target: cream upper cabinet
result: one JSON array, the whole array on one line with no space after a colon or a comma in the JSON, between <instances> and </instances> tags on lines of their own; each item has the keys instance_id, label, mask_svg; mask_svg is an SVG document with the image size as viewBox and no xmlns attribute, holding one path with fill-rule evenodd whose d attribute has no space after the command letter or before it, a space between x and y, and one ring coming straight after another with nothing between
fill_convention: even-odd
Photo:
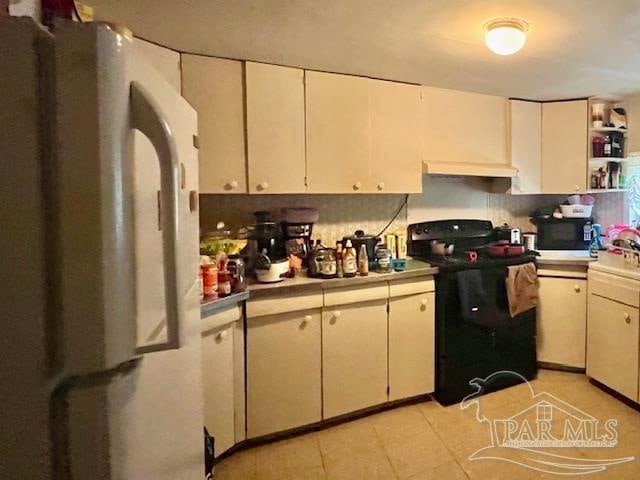
<instances>
[{"instance_id":1,"label":"cream upper cabinet","mask_svg":"<svg viewBox=\"0 0 640 480\"><path fill-rule=\"evenodd\" d=\"M323 418L329 418L386 402L387 397L387 299L381 299L353 304L325 307L322 314Z\"/></svg>"},{"instance_id":2,"label":"cream upper cabinet","mask_svg":"<svg viewBox=\"0 0 640 480\"><path fill-rule=\"evenodd\" d=\"M389 299L389 306L388 332L389 338L389 400L391 401L434 392L435 354L435 292L428 292Z\"/></svg>"},{"instance_id":3,"label":"cream upper cabinet","mask_svg":"<svg viewBox=\"0 0 640 480\"><path fill-rule=\"evenodd\" d=\"M252 438L321 421L322 400L321 385L321 309L312 309L250 318L250 313L247 319L247 437Z\"/></svg>"},{"instance_id":4,"label":"cream upper cabinet","mask_svg":"<svg viewBox=\"0 0 640 480\"><path fill-rule=\"evenodd\" d=\"M307 192L312 193L352 193L377 191L370 178L369 164L370 158L371 132L369 114L368 78L318 72L306 71L306 130L307 152Z\"/></svg>"},{"instance_id":5,"label":"cream upper cabinet","mask_svg":"<svg viewBox=\"0 0 640 480\"><path fill-rule=\"evenodd\" d=\"M245 138L243 68L242 62L187 54L181 56L182 66L182 94L198 113L199 159L200 167L200 193L247 193L247 180L245 146Z\"/></svg>"},{"instance_id":6,"label":"cream upper cabinet","mask_svg":"<svg viewBox=\"0 0 640 480\"><path fill-rule=\"evenodd\" d=\"M588 135L588 100L577 100L575 101L547 102L542 104L542 193L567 194L578 192L584 192L587 188L588 163L587 159Z\"/></svg>"},{"instance_id":7,"label":"cream upper cabinet","mask_svg":"<svg viewBox=\"0 0 640 480\"><path fill-rule=\"evenodd\" d=\"M587 283L585 271L583 278L539 277L539 304L537 308L537 361L585 369L586 326L587 318Z\"/></svg>"},{"instance_id":8,"label":"cream upper cabinet","mask_svg":"<svg viewBox=\"0 0 640 480\"><path fill-rule=\"evenodd\" d=\"M509 131L509 148L511 165L518 170L517 176L511 180L511 194L538 194L542 192L541 174L542 166L541 152L542 148L542 104L538 102L515 100L510 100Z\"/></svg>"},{"instance_id":9,"label":"cream upper cabinet","mask_svg":"<svg viewBox=\"0 0 640 480\"><path fill-rule=\"evenodd\" d=\"M509 164L507 156L507 113L508 103L507 98L425 86L422 89L423 126L424 158L425 163L472 163L505 166Z\"/></svg>"},{"instance_id":10,"label":"cream upper cabinet","mask_svg":"<svg viewBox=\"0 0 640 480\"><path fill-rule=\"evenodd\" d=\"M306 192L305 179L306 174L305 157L305 109L304 70L260 63L246 62L246 101L247 147L249 193L302 193Z\"/></svg>"},{"instance_id":11,"label":"cream upper cabinet","mask_svg":"<svg viewBox=\"0 0 640 480\"><path fill-rule=\"evenodd\" d=\"M422 124L421 91L420 86L377 80L368 80L371 135L370 171L371 183L375 191L382 193L420 193L422 189Z\"/></svg>"}]
</instances>

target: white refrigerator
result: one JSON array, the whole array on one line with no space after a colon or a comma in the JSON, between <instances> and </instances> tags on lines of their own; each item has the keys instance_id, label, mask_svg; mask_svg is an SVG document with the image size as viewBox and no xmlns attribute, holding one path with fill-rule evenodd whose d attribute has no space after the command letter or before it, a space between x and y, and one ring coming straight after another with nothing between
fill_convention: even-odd
<instances>
[{"instance_id":1,"label":"white refrigerator","mask_svg":"<svg viewBox=\"0 0 640 480\"><path fill-rule=\"evenodd\" d=\"M62 21L50 33L28 18L0 17L0 230L0 305L3 333L0 337L0 396L0 479L97 479L148 480L199 479L204 477L203 416L200 359L200 317L198 271L197 119L195 111L135 50L128 32L113 26Z\"/></svg>"}]
</instances>

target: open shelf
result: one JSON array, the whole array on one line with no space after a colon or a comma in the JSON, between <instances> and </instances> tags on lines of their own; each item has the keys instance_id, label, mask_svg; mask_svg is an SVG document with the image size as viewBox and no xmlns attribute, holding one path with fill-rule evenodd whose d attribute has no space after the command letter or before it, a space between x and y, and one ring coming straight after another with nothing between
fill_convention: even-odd
<instances>
[{"instance_id":1,"label":"open shelf","mask_svg":"<svg viewBox=\"0 0 640 480\"><path fill-rule=\"evenodd\" d=\"M628 129L624 128L606 127L593 127L589 129L592 132L620 132L627 133Z\"/></svg>"},{"instance_id":2,"label":"open shelf","mask_svg":"<svg viewBox=\"0 0 640 480\"><path fill-rule=\"evenodd\" d=\"M588 160L591 162L612 162L623 163L629 161L628 158L618 157L592 157Z\"/></svg>"},{"instance_id":3,"label":"open shelf","mask_svg":"<svg viewBox=\"0 0 640 480\"><path fill-rule=\"evenodd\" d=\"M587 190L584 192L590 194L595 193L599 193L618 192L625 192L629 190L625 188L621 189L593 189Z\"/></svg>"}]
</instances>

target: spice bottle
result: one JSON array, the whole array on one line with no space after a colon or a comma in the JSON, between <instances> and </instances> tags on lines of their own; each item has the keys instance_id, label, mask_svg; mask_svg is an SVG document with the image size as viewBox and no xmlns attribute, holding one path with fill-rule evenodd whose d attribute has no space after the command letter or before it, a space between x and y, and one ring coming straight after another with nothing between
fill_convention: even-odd
<instances>
[{"instance_id":1,"label":"spice bottle","mask_svg":"<svg viewBox=\"0 0 640 480\"><path fill-rule=\"evenodd\" d=\"M392 260L390 251L385 244L382 244L377 248L376 253L377 271L380 273L388 273L392 272Z\"/></svg>"},{"instance_id":2,"label":"spice bottle","mask_svg":"<svg viewBox=\"0 0 640 480\"><path fill-rule=\"evenodd\" d=\"M351 240L347 240L343 254L343 269L344 277L352 277L356 276L358 268L357 263L356 254L355 250L352 245Z\"/></svg>"},{"instance_id":3,"label":"spice bottle","mask_svg":"<svg viewBox=\"0 0 640 480\"><path fill-rule=\"evenodd\" d=\"M340 242L336 242L336 278L340 278L344 277L343 263L343 254L342 243Z\"/></svg>"},{"instance_id":4,"label":"spice bottle","mask_svg":"<svg viewBox=\"0 0 640 480\"><path fill-rule=\"evenodd\" d=\"M362 244L360 247L360 251L358 257L358 273L363 276L367 276L369 272L369 261L366 248L366 245Z\"/></svg>"}]
</instances>

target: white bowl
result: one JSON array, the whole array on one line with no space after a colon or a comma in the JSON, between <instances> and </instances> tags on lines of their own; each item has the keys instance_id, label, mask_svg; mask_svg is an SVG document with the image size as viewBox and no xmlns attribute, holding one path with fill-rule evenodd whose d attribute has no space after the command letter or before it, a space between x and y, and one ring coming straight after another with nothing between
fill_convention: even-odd
<instances>
[{"instance_id":1,"label":"white bowl","mask_svg":"<svg viewBox=\"0 0 640 480\"><path fill-rule=\"evenodd\" d=\"M587 218L591 216L593 205L581 205L578 204L574 205L560 205L563 217L570 218Z\"/></svg>"}]
</instances>

